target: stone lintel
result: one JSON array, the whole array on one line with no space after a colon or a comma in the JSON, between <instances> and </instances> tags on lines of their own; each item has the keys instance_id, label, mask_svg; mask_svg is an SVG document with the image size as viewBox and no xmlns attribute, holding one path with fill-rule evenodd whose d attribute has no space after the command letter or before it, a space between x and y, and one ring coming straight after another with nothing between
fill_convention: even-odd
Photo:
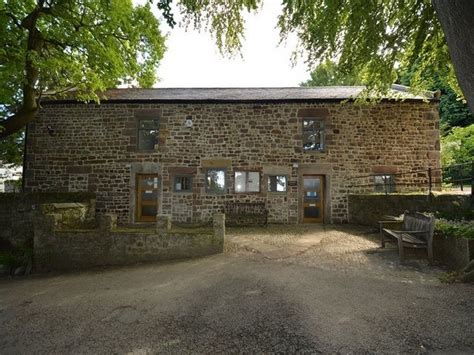
<instances>
[{"instance_id":1,"label":"stone lintel","mask_svg":"<svg viewBox=\"0 0 474 355\"><path fill-rule=\"evenodd\" d=\"M329 110L326 108L307 108L303 109L299 109L298 112L298 117L307 117L312 118L325 117L329 116Z\"/></svg>"},{"instance_id":2,"label":"stone lintel","mask_svg":"<svg viewBox=\"0 0 474 355\"><path fill-rule=\"evenodd\" d=\"M398 168L395 166L382 165L372 166L372 172L375 174L395 174L398 172Z\"/></svg>"},{"instance_id":3,"label":"stone lintel","mask_svg":"<svg viewBox=\"0 0 474 355\"><path fill-rule=\"evenodd\" d=\"M263 166L262 172L266 175L290 175L291 173L291 166Z\"/></svg>"},{"instance_id":4,"label":"stone lintel","mask_svg":"<svg viewBox=\"0 0 474 355\"><path fill-rule=\"evenodd\" d=\"M193 167L170 167L169 166L168 171L170 175L189 174L195 174L197 169Z\"/></svg>"},{"instance_id":5,"label":"stone lintel","mask_svg":"<svg viewBox=\"0 0 474 355\"><path fill-rule=\"evenodd\" d=\"M205 159L201 159L201 167L206 168L210 168L227 167L231 167L232 165L232 161L231 159L217 158L207 158Z\"/></svg>"},{"instance_id":6,"label":"stone lintel","mask_svg":"<svg viewBox=\"0 0 474 355\"><path fill-rule=\"evenodd\" d=\"M162 114L162 110L160 109L136 109L135 108L134 113L135 118L142 119L147 119L145 118L154 119L160 118Z\"/></svg>"}]
</instances>

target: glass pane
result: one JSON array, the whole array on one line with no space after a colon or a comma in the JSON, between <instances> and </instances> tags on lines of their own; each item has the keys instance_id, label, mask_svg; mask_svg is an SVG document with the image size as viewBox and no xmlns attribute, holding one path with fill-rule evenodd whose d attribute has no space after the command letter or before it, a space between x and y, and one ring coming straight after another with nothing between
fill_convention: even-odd
<instances>
[{"instance_id":1,"label":"glass pane","mask_svg":"<svg viewBox=\"0 0 474 355\"><path fill-rule=\"evenodd\" d=\"M157 142L158 130L139 130L138 142L138 146L139 150L152 150L154 149Z\"/></svg>"},{"instance_id":2,"label":"glass pane","mask_svg":"<svg viewBox=\"0 0 474 355\"><path fill-rule=\"evenodd\" d=\"M151 119L152 120L140 120L139 127L139 129L144 129L149 130L149 129L153 130L157 130L159 127L159 120L155 120Z\"/></svg>"},{"instance_id":3,"label":"glass pane","mask_svg":"<svg viewBox=\"0 0 474 355\"><path fill-rule=\"evenodd\" d=\"M157 200L157 191L155 190L146 190L141 193L142 200Z\"/></svg>"},{"instance_id":4,"label":"glass pane","mask_svg":"<svg viewBox=\"0 0 474 355\"><path fill-rule=\"evenodd\" d=\"M305 201L310 201L315 202L319 201L320 197L318 192L314 191L307 191L305 195Z\"/></svg>"},{"instance_id":5,"label":"glass pane","mask_svg":"<svg viewBox=\"0 0 474 355\"><path fill-rule=\"evenodd\" d=\"M374 176L374 181L375 191L380 192L385 192L389 193L390 192L394 192L395 190L394 178L393 175L377 175L379 176Z\"/></svg>"},{"instance_id":6,"label":"glass pane","mask_svg":"<svg viewBox=\"0 0 474 355\"><path fill-rule=\"evenodd\" d=\"M207 187L208 191L213 192L225 192L225 171L221 169L209 169L207 172Z\"/></svg>"},{"instance_id":7,"label":"glass pane","mask_svg":"<svg viewBox=\"0 0 474 355\"><path fill-rule=\"evenodd\" d=\"M190 191L191 189L191 177L185 176L178 176L176 177L175 178L175 191L179 192L180 191Z\"/></svg>"},{"instance_id":8,"label":"glass pane","mask_svg":"<svg viewBox=\"0 0 474 355\"><path fill-rule=\"evenodd\" d=\"M315 190L319 191L320 187L320 179L318 178L304 178L304 189L307 190Z\"/></svg>"},{"instance_id":9,"label":"glass pane","mask_svg":"<svg viewBox=\"0 0 474 355\"><path fill-rule=\"evenodd\" d=\"M320 216L320 208L315 206L304 207L304 217L307 218L319 218Z\"/></svg>"},{"instance_id":10,"label":"glass pane","mask_svg":"<svg viewBox=\"0 0 474 355\"><path fill-rule=\"evenodd\" d=\"M323 150L324 120L312 119L305 119L303 122L303 147L305 151L316 150Z\"/></svg>"},{"instance_id":11,"label":"glass pane","mask_svg":"<svg viewBox=\"0 0 474 355\"><path fill-rule=\"evenodd\" d=\"M286 191L287 181L287 177L285 176L269 176L268 179L268 191L273 192L284 192Z\"/></svg>"},{"instance_id":12,"label":"glass pane","mask_svg":"<svg viewBox=\"0 0 474 355\"><path fill-rule=\"evenodd\" d=\"M142 208L142 216L156 216L157 212L157 206L155 205L143 205Z\"/></svg>"},{"instance_id":13,"label":"glass pane","mask_svg":"<svg viewBox=\"0 0 474 355\"><path fill-rule=\"evenodd\" d=\"M148 189L157 189L158 187L158 178L156 177L141 177L140 180L140 187Z\"/></svg>"},{"instance_id":14,"label":"glass pane","mask_svg":"<svg viewBox=\"0 0 474 355\"><path fill-rule=\"evenodd\" d=\"M236 171L235 174L235 192L245 192L246 178L246 172L240 172Z\"/></svg>"},{"instance_id":15,"label":"glass pane","mask_svg":"<svg viewBox=\"0 0 474 355\"><path fill-rule=\"evenodd\" d=\"M259 192L260 190L260 173L258 172L248 172L247 187L247 191L250 192Z\"/></svg>"}]
</instances>

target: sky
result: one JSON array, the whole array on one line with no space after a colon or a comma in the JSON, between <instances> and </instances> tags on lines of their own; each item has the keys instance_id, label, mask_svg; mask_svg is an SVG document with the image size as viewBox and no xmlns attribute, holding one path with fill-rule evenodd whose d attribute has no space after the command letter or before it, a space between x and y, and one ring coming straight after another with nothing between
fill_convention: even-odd
<instances>
[{"instance_id":1,"label":"sky","mask_svg":"<svg viewBox=\"0 0 474 355\"><path fill-rule=\"evenodd\" d=\"M279 45L279 32L276 27L278 14L282 11L278 0L266 1L258 13L246 16L246 34L243 43L242 56L236 56L232 58L224 57L220 54L214 40L208 32L198 32L192 29L186 30L177 26L172 30L162 21L162 31L169 36L166 43L168 48L158 70L159 81L154 86L159 87L286 87L297 86L303 81L309 79L309 71L301 59L294 67L291 62L291 56L296 46L296 37L289 38L286 42Z\"/></svg>"}]
</instances>

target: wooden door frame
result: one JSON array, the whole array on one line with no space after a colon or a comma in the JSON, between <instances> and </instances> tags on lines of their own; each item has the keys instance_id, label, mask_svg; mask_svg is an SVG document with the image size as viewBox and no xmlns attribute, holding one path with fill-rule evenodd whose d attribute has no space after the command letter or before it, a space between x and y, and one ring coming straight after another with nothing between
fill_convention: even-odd
<instances>
[{"instance_id":1,"label":"wooden door frame","mask_svg":"<svg viewBox=\"0 0 474 355\"><path fill-rule=\"evenodd\" d=\"M325 201L326 195L326 175L320 174L306 173L301 175L301 188L297 190L299 190L299 198L301 201L301 205L300 203L301 209L300 217L302 223L325 223L326 215L326 199ZM319 177L321 186L320 189L321 196L319 204L321 215L320 217L316 219L308 220L304 217L304 213L305 201L304 202L305 194L304 181L305 177Z\"/></svg>"},{"instance_id":2,"label":"wooden door frame","mask_svg":"<svg viewBox=\"0 0 474 355\"><path fill-rule=\"evenodd\" d=\"M137 173L135 177L135 192L136 196L135 203L135 218L136 222L156 222L156 216L144 216L146 217L141 216L142 205L156 205L158 214L159 209L160 190L159 185L159 175L155 173ZM153 177L158 179L158 185L156 188L157 197L156 201L142 201L141 196L141 192L145 190L140 185L140 177Z\"/></svg>"}]
</instances>

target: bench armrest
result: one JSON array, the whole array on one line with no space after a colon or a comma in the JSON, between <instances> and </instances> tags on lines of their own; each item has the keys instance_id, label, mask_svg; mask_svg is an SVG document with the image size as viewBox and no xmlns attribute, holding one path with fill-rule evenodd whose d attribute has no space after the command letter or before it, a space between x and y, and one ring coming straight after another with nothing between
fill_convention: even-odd
<instances>
[{"instance_id":1,"label":"bench armrest","mask_svg":"<svg viewBox=\"0 0 474 355\"><path fill-rule=\"evenodd\" d=\"M401 220L381 220L377 222L380 224L392 224L403 223L403 221Z\"/></svg>"},{"instance_id":2,"label":"bench armrest","mask_svg":"<svg viewBox=\"0 0 474 355\"><path fill-rule=\"evenodd\" d=\"M426 233L430 232L427 230L425 231L402 231L402 232L410 234L415 234Z\"/></svg>"}]
</instances>

